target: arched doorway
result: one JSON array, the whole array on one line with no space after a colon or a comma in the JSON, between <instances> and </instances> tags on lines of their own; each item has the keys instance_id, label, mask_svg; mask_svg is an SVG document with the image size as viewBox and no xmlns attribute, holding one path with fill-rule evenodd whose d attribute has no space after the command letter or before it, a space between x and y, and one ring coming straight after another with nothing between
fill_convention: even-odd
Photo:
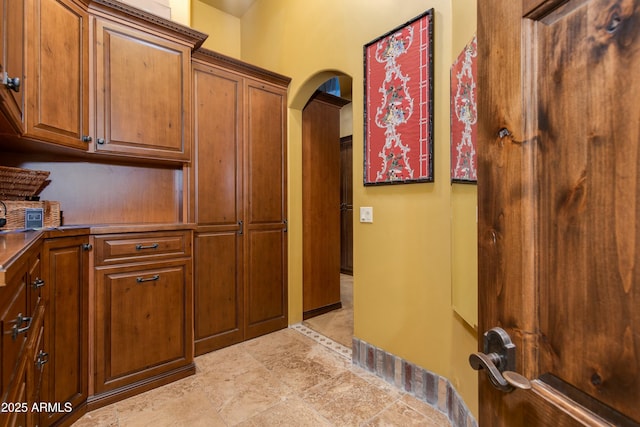
<instances>
[{"instance_id":1,"label":"arched doorway","mask_svg":"<svg viewBox=\"0 0 640 427\"><path fill-rule=\"evenodd\" d=\"M353 214L351 204L345 210L344 194L351 194L352 178L352 161L345 148L351 149L352 121L351 96L351 78L338 72L324 72L309 80L307 89L312 89L302 109L302 249L302 283L304 325L350 348L353 333L352 262L344 255L345 242L353 242Z\"/></svg>"}]
</instances>

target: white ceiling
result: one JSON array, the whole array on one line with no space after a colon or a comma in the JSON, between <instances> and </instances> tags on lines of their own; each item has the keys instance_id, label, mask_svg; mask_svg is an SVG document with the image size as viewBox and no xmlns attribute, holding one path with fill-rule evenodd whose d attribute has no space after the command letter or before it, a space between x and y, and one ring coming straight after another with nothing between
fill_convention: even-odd
<instances>
[{"instance_id":1,"label":"white ceiling","mask_svg":"<svg viewBox=\"0 0 640 427\"><path fill-rule=\"evenodd\" d=\"M246 12L256 0L202 0L203 2L220 10L226 13L230 14L239 18L243 16Z\"/></svg>"}]
</instances>

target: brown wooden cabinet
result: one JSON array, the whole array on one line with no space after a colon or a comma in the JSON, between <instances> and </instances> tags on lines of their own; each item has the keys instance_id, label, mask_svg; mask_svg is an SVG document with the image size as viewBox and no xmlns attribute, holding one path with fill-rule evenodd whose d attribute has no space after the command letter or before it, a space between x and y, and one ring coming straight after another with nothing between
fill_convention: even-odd
<instances>
[{"instance_id":1,"label":"brown wooden cabinet","mask_svg":"<svg viewBox=\"0 0 640 427\"><path fill-rule=\"evenodd\" d=\"M205 50L195 53L193 64L194 102L194 159L191 175L192 220L198 224L195 240L195 354L201 354L287 326L286 165L286 88L290 79Z\"/></svg>"},{"instance_id":2,"label":"brown wooden cabinet","mask_svg":"<svg viewBox=\"0 0 640 427\"><path fill-rule=\"evenodd\" d=\"M29 83L26 89L27 101L25 120L25 136L30 138L79 149L86 150L89 142L89 27L87 10L73 0L27 0L27 31L26 66Z\"/></svg>"},{"instance_id":3,"label":"brown wooden cabinet","mask_svg":"<svg viewBox=\"0 0 640 427\"><path fill-rule=\"evenodd\" d=\"M43 251L44 292L47 303L47 310L45 319L46 331L44 342L49 363L43 379L42 401L67 405L54 412L43 413L43 425L50 425L63 420L70 422L78 418L85 412L88 393L88 300L89 237L87 233L68 237L45 239Z\"/></svg>"},{"instance_id":4,"label":"brown wooden cabinet","mask_svg":"<svg viewBox=\"0 0 640 427\"><path fill-rule=\"evenodd\" d=\"M303 225L303 317L308 318L341 307L340 293L341 245L340 231L341 226L340 217L341 189L340 174L341 170L340 123L340 110L348 101L323 92L316 92L304 108L302 115L302 140L303 198L302 203Z\"/></svg>"},{"instance_id":5,"label":"brown wooden cabinet","mask_svg":"<svg viewBox=\"0 0 640 427\"><path fill-rule=\"evenodd\" d=\"M195 373L193 361L193 315L191 231L178 232L132 233L95 236L94 241L96 249L95 288L95 347L93 364L95 396L90 398L90 405L101 406L183 377Z\"/></svg>"},{"instance_id":6,"label":"brown wooden cabinet","mask_svg":"<svg viewBox=\"0 0 640 427\"><path fill-rule=\"evenodd\" d=\"M42 338L44 331L45 301L31 290L40 286L39 272L41 244L37 244L29 249L13 262L7 273L6 285L0 288L0 327L2 331L0 359L0 394L4 409L0 414L0 426L35 425L39 420L39 413L32 411L33 405L40 397L40 380L46 365L47 359Z\"/></svg>"},{"instance_id":7,"label":"brown wooden cabinet","mask_svg":"<svg viewBox=\"0 0 640 427\"><path fill-rule=\"evenodd\" d=\"M94 152L166 160L189 161L191 156L190 111L190 56L193 45L178 41L150 25L144 26L118 18L116 14L98 14L93 22L93 64L95 75L93 95L95 99L95 135L93 146Z\"/></svg>"},{"instance_id":8,"label":"brown wooden cabinet","mask_svg":"<svg viewBox=\"0 0 640 427\"><path fill-rule=\"evenodd\" d=\"M25 26L25 0L0 0L1 27L0 32L2 46L0 52L0 105L13 132L21 133L24 127L23 120L25 95L24 66Z\"/></svg>"}]
</instances>

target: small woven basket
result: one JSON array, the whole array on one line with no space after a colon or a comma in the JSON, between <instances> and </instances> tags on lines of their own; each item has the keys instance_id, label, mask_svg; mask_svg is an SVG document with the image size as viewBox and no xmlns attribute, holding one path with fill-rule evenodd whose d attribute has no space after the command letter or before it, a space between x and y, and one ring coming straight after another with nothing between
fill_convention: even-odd
<instances>
[{"instance_id":1,"label":"small woven basket","mask_svg":"<svg viewBox=\"0 0 640 427\"><path fill-rule=\"evenodd\" d=\"M3 201L7 207L6 224L3 228L3 230L11 230L22 229L26 227L25 216L26 209L31 208L43 208L43 228L55 228L60 226L61 222L61 218L60 203L56 201Z\"/></svg>"},{"instance_id":2,"label":"small woven basket","mask_svg":"<svg viewBox=\"0 0 640 427\"><path fill-rule=\"evenodd\" d=\"M51 172L45 171L33 170L4 166L0 166L0 200L23 200L28 199L36 195L40 190Z\"/></svg>"}]
</instances>

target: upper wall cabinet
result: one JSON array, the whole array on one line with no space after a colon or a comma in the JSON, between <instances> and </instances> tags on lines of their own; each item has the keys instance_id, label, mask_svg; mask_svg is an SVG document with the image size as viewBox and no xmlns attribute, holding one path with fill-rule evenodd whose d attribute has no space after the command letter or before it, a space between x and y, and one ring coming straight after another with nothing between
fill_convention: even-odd
<instances>
[{"instance_id":1,"label":"upper wall cabinet","mask_svg":"<svg viewBox=\"0 0 640 427\"><path fill-rule=\"evenodd\" d=\"M95 110L95 135L92 143L95 152L164 160L191 161L190 143L191 89L190 61L191 51L197 43L193 38L179 38L185 34L176 23L171 26L161 25L171 22L155 17L149 22L150 16L117 2L104 0L90 3L90 13L95 16L92 26L93 36L92 64L95 81L93 90Z\"/></svg>"},{"instance_id":2,"label":"upper wall cabinet","mask_svg":"<svg viewBox=\"0 0 640 427\"><path fill-rule=\"evenodd\" d=\"M2 38L0 49L0 105L12 127L11 131L22 132L23 128L24 94L24 52L25 40L24 36L25 4L24 0L0 0L0 34Z\"/></svg>"},{"instance_id":3,"label":"upper wall cabinet","mask_svg":"<svg viewBox=\"0 0 640 427\"><path fill-rule=\"evenodd\" d=\"M89 130L88 68L89 62L88 51L88 15L85 7L81 7L72 0L28 0L27 27L28 38L26 59L27 75L29 79L26 89L27 97L27 111L25 117L25 136L59 145L86 150L90 141Z\"/></svg>"}]
</instances>

